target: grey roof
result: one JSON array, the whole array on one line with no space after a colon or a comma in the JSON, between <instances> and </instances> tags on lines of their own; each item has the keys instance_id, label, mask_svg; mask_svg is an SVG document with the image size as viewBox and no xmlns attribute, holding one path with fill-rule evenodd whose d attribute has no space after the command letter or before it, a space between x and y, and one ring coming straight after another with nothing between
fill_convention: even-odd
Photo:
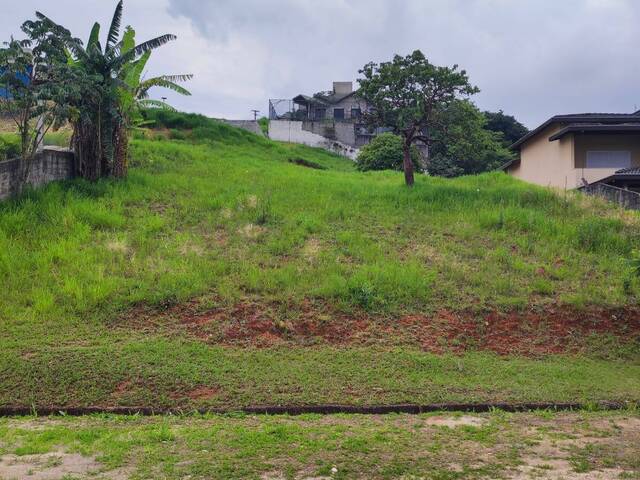
<instances>
[{"instance_id":1,"label":"grey roof","mask_svg":"<svg viewBox=\"0 0 640 480\"><path fill-rule=\"evenodd\" d=\"M615 176L640 176L640 167L631 167L623 169L622 169L615 172Z\"/></svg>"},{"instance_id":2,"label":"grey roof","mask_svg":"<svg viewBox=\"0 0 640 480\"><path fill-rule=\"evenodd\" d=\"M516 150L524 143L533 137L553 123L584 124L616 124L634 122L640 122L640 111L631 114L613 113L591 113L569 114L557 115L551 118L535 129L531 131L509 147Z\"/></svg>"},{"instance_id":3,"label":"grey roof","mask_svg":"<svg viewBox=\"0 0 640 480\"><path fill-rule=\"evenodd\" d=\"M605 178L599 180L595 183L605 183L611 181L626 179L627 180L633 179L636 180L640 179L640 167L629 167L617 171L613 174Z\"/></svg>"},{"instance_id":4,"label":"grey roof","mask_svg":"<svg viewBox=\"0 0 640 480\"><path fill-rule=\"evenodd\" d=\"M294 103L305 103L312 104L327 105L328 103L322 99L317 97L313 97L301 94L293 98Z\"/></svg>"},{"instance_id":5,"label":"grey roof","mask_svg":"<svg viewBox=\"0 0 640 480\"><path fill-rule=\"evenodd\" d=\"M515 164L520 163L520 158L515 158L500 166L497 170L504 171L505 171L510 167Z\"/></svg>"},{"instance_id":6,"label":"grey roof","mask_svg":"<svg viewBox=\"0 0 640 480\"><path fill-rule=\"evenodd\" d=\"M567 134L577 132L584 133L588 132L595 133L620 132L636 132L640 131L640 117L638 117L638 123L625 123L605 124L599 123L593 124L577 123L568 125L557 133L549 137L549 141L553 141L558 140Z\"/></svg>"},{"instance_id":7,"label":"grey roof","mask_svg":"<svg viewBox=\"0 0 640 480\"><path fill-rule=\"evenodd\" d=\"M325 101L330 104L334 104L338 103L351 96L356 94L356 92L354 91L346 94L335 94L335 93L330 95L319 97L321 98Z\"/></svg>"},{"instance_id":8,"label":"grey roof","mask_svg":"<svg viewBox=\"0 0 640 480\"><path fill-rule=\"evenodd\" d=\"M357 92L354 91L347 94L335 94L319 96L310 96L301 94L293 98L294 103L303 103L324 105L324 106L336 104L351 96L356 94Z\"/></svg>"}]
</instances>

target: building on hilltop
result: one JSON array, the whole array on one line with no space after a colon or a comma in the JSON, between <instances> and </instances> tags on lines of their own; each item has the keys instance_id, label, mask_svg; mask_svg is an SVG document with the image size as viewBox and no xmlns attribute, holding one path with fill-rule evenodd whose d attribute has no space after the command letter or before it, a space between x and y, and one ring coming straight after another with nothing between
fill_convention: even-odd
<instances>
[{"instance_id":1,"label":"building on hilltop","mask_svg":"<svg viewBox=\"0 0 640 480\"><path fill-rule=\"evenodd\" d=\"M373 137L386 129L371 129L363 122L363 113L367 111L368 106L353 88L353 82L334 82L332 90L311 95L300 94L291 99L270 99L269 104L269 135L271 139L324 148L353 159L357 156L359 148L370 142Z\"/></svg>"}]
</instances>

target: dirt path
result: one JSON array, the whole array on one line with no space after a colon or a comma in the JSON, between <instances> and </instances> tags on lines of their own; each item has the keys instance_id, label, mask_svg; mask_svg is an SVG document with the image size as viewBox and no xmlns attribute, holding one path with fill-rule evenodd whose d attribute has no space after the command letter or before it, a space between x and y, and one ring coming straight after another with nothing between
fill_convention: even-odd
<instances>
[{"instance_id":1,"label":"dirt path","mask_svg":"<svg viewBox=\"0 0 640 480\"><path fill-rule=\"evenodd\" d=\"M317 480L368 479L505 479L592 480L640 478L640 413L628 412L556 413L547 412L511 414L501 412L478 414L282 416L91 417L0 419L0 479L60 480L85 478L123 480L127 478L199 479Z\"/></svg>"}]
</instances>

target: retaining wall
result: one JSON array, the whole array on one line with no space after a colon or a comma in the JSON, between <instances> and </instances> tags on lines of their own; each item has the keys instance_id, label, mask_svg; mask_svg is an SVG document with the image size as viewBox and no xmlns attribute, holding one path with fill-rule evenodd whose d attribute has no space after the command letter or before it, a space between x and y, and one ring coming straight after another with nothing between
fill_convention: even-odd
<instances>
[{"instance_id":1,"label":"retaining wall","mask_svg":"<svg viewBox=\"0 0 640 480\"><path fill-rule=\"evenodd\" d=\"M53 181L73 178L75 175L75 165L73 152L67 149L56 147L45 147L42 151L38 153L32 162L28 178L27 183L33 187L41 186ZM21 177L21 163L19 159L12 159L0 162L0 200L6 199L15 193L19 185L19 180Z\"/></svg>"},{"instance_id":2,"label":"retaining wall","mask_svg":"<svg viewBox=\"0 0 640 480\"><path fill-rule=\"evenodd\" d=\"M269 137L274 140L302 144L314 147L324 148L335 153L355 160L360 150L337 140L331 139L308 130L309 125L306 125L307 128L303 128L307 122L284 120L271 120L269 124ZM349 125L352 130L354 125Z\"/></svg>"},{"instance_id":3,"label":"retaining wall","mask_svg":"<svg viewBox=\"0 0 640 480\"><path fill-rule=\"evenodd\" d=\"M219 119L220 121L225 123L231 126L245 130L260 136L264 137L264 134L258 122L253 120L235 120Z\"/></svg>"}]
</instances>

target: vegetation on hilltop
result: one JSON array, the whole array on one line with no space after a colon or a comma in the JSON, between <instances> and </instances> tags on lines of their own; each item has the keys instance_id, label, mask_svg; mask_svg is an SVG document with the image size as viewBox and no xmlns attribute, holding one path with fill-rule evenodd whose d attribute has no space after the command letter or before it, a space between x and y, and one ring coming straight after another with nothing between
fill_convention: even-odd
<instances>
[{"instance_id":1,"label":"vegetation on hilltop","mask_svg":"<svg viewBox=\"0 0 640 480\"><path fill-rule=\"evenodd\" d=\"M485 128L491 131L501 134L501 139L504 146L508 147L514 143L529 132L528 128L521 123L514 117L506 114L501 110L497 112L484 111L483 114L486 120Z\"/></svg>"},{"instance_id":2,"label":"vegetation on hilltop","mask_svg":"<svg viewBox=\"0 0 640 480\"><path fill-rule=\"evenodd\" d=\"M389 127L403 139L403 167L406 185L412 186L414 182L414 168L411 158L411 146L418 141L430 146L432 142L431 134L433 129L445 127L448 108L456 101L470 96L479 91L475 86L471 85L467 73L456 65L452 67L441 67L432 64L419 49L404 57L395 55L392 61L379 63L371 62L365 65L359 73L364 77L358 80L359 86L358 95L368 103L370 110L364 114L365 121L370 125L376 127Z\"/></svg>"}]
</instances>

